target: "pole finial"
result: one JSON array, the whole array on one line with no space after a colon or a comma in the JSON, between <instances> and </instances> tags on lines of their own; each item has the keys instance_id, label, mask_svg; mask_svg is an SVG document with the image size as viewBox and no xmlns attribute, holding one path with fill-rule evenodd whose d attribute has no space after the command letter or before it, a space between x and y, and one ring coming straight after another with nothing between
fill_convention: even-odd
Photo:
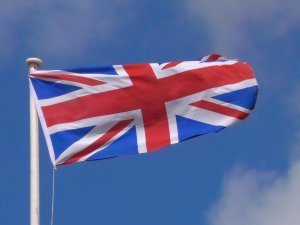
<instances>
[{"instance_id":1,"label":"pole finial","mask_svg":"<svg viewBox=\"0 0 300 225\"><path fill-rule=\"evenodd\" d=\"M29 58L27 59L26 60L26 64L30 67L34 67L34 69L38 69L40 67L44 64L42 60L38 58Z\"/></svg>"}]
</instances>

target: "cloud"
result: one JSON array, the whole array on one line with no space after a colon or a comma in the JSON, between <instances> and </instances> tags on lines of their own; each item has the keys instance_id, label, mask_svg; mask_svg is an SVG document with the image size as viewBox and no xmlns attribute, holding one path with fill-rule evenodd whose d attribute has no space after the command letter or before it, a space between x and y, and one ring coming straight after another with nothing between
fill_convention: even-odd
<instances>
[{"instance_id":1,"label":"cloud","mask_svg":"<svg viewBox=\"0 0 300 225\"><path fill-rule=\"evenodd\" d=\"M279 0L262 0L244 1L242 2L238 0L218 1L204 0L187 0L187 6L191 13L192 17L196 22L195 18L201 18L205 19L210 33L213 40L214 48L219 51L229 54L236 51L251 50L254 46L255 39L263 38L264 39L277 40L282 38L289 32L298 27L300 20L300 8L297 0L292 0L283 2Z\"/></svg>"},{"instance_id":2,"label":"cloud","mask_svg":"<svg viewBox=\"0 0 300 225\"><path fill-rule=\"evenodd\" d=\"M0 38L0 48L1 46L0 58L16 56L20 52L24 51L36 53L40 55L65 58L74 55L82 55L94 48L103 45L112 38L117 38L117 31L124 23L128 23L135 15L135 6L133 1L112 0L104 0L100 1L94 0L87 0L59 1L61 0L45 1L33 0L28 2L24 1L11 0L2 5L0 9L0 25L1 29Z\"/></svg>"},{"instance_id":3,"label":"cloud","mask_svg":"<svg viewBox=\"0 0 300 225\"><path fill-rule=\"evenodd\" d=\"M283 2L279 0L255 0L249 1L229 0L225 1L215 0L186 0L186 5L187 9L190 13L191 20L197 30L199 21L205 21L207 30L199 30L200 33L206 32L211 39L210 52L217 52L229 57L244 59L251 63L257 76L262 89L271 90L263 93L268 97L270 97L278 90L287 88L287 80L291 80L296 72L292 59L298 56L299 49L298 45L300 28L300 3L296 0L291 0ZM282 66L288 64L291 66Z\"/></svg>"},{"instance_id":4,"label":"cloud","mask_svg":"<svg viewBox=\"0 0 300 225\"><path fill-rule=\"evenodd\" d=\"M281 225L285 224L292 225L298 225L300 220L300 161L293 161L287 174L282 176L276 175L273 173L264 173L250 170L236 169L232 172L229 175L225 180L224 186L221 199L217 203L209 212L209 225L216 225Z\"/></svg>"}]
</instances>

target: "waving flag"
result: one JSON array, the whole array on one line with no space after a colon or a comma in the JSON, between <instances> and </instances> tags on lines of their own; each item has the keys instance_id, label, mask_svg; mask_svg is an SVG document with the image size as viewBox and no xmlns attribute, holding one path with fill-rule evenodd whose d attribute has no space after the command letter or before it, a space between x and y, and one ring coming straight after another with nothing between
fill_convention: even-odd
<instances>
[{"instance_id":1,"label":"waving flag","mask_svg":"<svg viewBox=\"0 0 300 225\"><path fill-rule=\"evenodd\" d=\"M246 63L235 60L228 60L219 55L215 54L203 58L201 61L183 61L179 62L121 65L117 65L105 67L85 68L66 70L56 70L36 71L30 74L31 89L35 97L35 103L45 136L53 165L61 165L84 161L103 159L124 155L152 152L169 145L177 143L196 136L219 131L228 126L242 121L249 115L255 104L257 93L257 82L250 66Z\"/></svg>"}]
</instances>

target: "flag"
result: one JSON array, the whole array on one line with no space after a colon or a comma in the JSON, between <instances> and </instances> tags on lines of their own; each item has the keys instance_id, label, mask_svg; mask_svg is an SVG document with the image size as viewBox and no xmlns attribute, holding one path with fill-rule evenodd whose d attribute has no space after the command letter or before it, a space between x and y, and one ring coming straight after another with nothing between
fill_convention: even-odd
<instances>
[{"instance_id":1,"label":"flag","mask_svg":"<svg viewBox=\"0 0 300 225\"><path fill-rule=\"evenodd\" d=\"M137 64L119 65L61 70L44 70L32 72L29 76L31 90L34 96L34 101L45 136L51 159L54 166L101 159L105 159L118 156L152 152L167 146L201 135L220 131L226 127L244 120L250 113L254 107L256 100L258 88L255 76L248 63L227 59L218 54L214 54L197 61L183 61L164 63Z\"/></svg>"}]
</instances>

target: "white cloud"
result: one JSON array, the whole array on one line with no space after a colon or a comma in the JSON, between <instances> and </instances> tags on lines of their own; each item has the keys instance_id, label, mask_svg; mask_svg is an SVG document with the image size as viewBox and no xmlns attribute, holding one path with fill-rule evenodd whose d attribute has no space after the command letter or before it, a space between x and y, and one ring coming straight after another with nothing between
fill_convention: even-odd
<instances>
[{"instance_id":1,"label":"white cloud","mask_svg":"<svg viewBox=\"0 0 300 225\"><path fill-rule=\"evenodd\" d=\"M187 0L187 5L196 24L197 22L197 18L205 19L208 25L208 29L211 34L215 50L230 54L233 52L243 51L246 47L248 51L255 46L253 46L253 37L259 38L260 35L265 39L279 39L284 36L289 32L299 26L300 18L300 5L298 0L291 0L283 2L279 0L255 0L249 1L229 0L225 1L209 0Z\"/></svg>"},{"instance_id":2,"label":"white cloud","mask_svg":"<svg viewBox=\"0 0 300 225\"><path fill-rule=\"evenodd\" d=\"M10 57L15 56L26 47L29 51L48 56L58 57L66 58L73 55L82 55L87 52L89 52L91 48L103 45L110 39L115 37L121 33L117 31L122 25L129 22L138 12L135 8L134 2L129 0L104 0L100 1L94 0L88 0L82 1L80 0L66 1L55 0L51 1L41 1L37 0L27 1L23 1L11 0L1 4L0 11L0 45L1 49L0 56Z\"/></svg>"},{"instance_id":3,"label":"white cloud","mask_svg":"<svg viewBox=\"0 0 300 225\"><path fill-rule=\"evenodd\" d=\"M285 225L299 225L300 217L300 161L294 161L286 175L280 176L270 173L265 173L236 169L226 178L221 198L215 206L209 211L209 225Z\"/></svg>"}]
</instances>

